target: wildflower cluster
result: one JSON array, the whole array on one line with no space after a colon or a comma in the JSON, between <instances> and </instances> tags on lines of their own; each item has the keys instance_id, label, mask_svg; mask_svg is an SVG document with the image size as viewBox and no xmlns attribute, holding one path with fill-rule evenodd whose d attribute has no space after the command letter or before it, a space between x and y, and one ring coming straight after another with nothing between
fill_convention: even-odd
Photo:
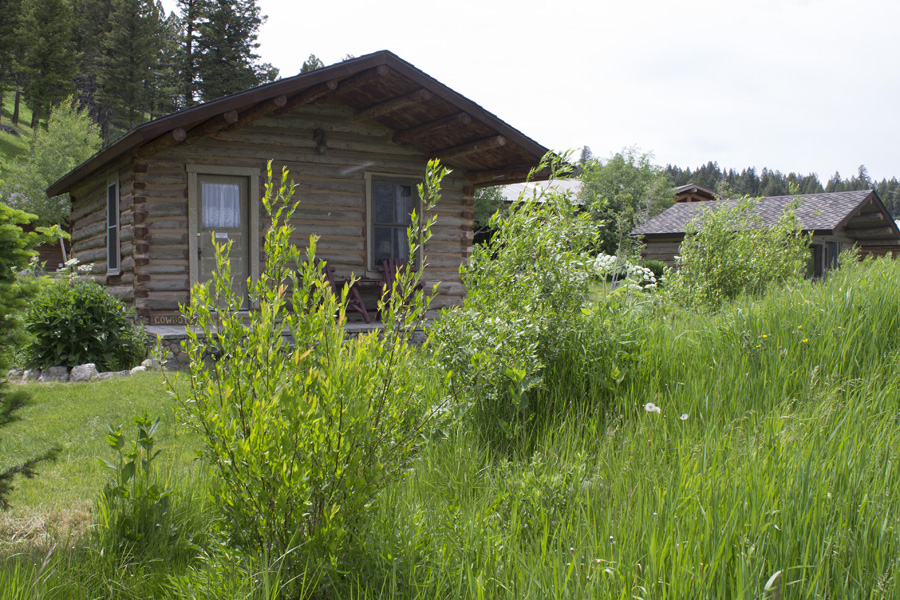
<instances>
[{"instance_id":1,"label":"wildflower cluster","mask_svg":"<svg viewBox=\"0 0 900 600\"><path fill-rule=\"evenodd\" d=\"M602 279L612 279L630 291L649 291L655 289L657 285L657 280L653 272L647 268L618 257L601 253L593 261L591 266L596 276Z\"/></svg>"}]
</instances>

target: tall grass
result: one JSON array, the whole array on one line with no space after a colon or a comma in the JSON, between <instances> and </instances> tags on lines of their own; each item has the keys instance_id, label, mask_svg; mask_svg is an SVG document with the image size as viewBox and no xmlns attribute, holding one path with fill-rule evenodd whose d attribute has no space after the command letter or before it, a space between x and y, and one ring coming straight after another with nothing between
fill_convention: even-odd
<instances>
[{"instance_id":1,"label":"tall grass","mask_svg":"<svg viewBox=\"0 0 900 600\"><path fill-rule=\"evenodd\" d=\"M640 358L616 394L592 407L582 402L544 428L530 459L512 461L495 455L469 433L461 433L431 447L408 479L380 498L380 516L363 542L368 562L347 585L356 597L454 598L541 597L741 598L784 597L875 598L900 596L900 449L897 401L899 386L900 272L893 261L877 261L835 273L825 283L803 283L757 301L743 300L712 317L677 313L642 321ZM643 410L647 401L661 406L661 414Z\"/></svg>"},{"instance_id":2,"label":"tall grass","mask_svg":"<svg viewBox=\"0 0 900 600\"><path fill-rule=\"evenodd\" d=\"M825 282L804 282L757 300L740 299L712 316L660 310L624 314L616 331L614 315L597 313L576 341L585 360L615 362L622 375L618 384L609 384L610 365L595 379L583 365L552 365L543 394L559 394L558 406L517 452L501 451L464 420L428 444L407 473L374 500L371 517L360 523L330 579L318 582L316 573L284 572L279 558L249 556L210 534L194 555L173 560L162 546L144 554L110 555L94 542L8 560L0 571L0 598L277 598L287 584L335 598L900 598L900 419L900 267L892 261L871 261L835 272ZM199 508L199 487L177 485L188 525L179 531L213 531L217 516ZM644 410L648 402L660 407L659 413Z\"/></svg>"}]
</instances>

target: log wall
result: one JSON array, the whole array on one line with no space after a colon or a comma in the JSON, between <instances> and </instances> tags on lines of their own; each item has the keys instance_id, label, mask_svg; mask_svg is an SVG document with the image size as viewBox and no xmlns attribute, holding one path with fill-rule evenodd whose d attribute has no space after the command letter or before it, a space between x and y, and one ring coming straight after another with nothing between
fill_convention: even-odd
<instances>
[{"instance_id":1,"label":"log wall","mask_svg":"<svg viewBox=\"0 0 900 600\"><path fill-rule=\"evenodd\" d=\"M301 204L294 216L295 242L305 248L310 235L319 235L317 254L335 267L337 278L380 276L367 268L366 174L402 175L421 179L427 158L420 149L391 142L394 131L373 121L351 120L352 109L338 104L310 104L281 115L269 115L246 126L195 139L188 132L186 141L143 157L139 149L127 167L120 167L120 191L122 255L122 276L108 278L107 284L133 303L140 317L152 324L164 324L190 297L190 279L188 231L188 164L259 169L263 185L267 160L273 159L273 175L279 176L283 167L289 168ZM434 282L441 282L431 308L436 309L460 303L465 293L457 269L471 255L473 240L474 189L465 186L465 173L456 172L444 179L441 201L431 213L437 216L432 238L426 247L427 265L423 278L429 289ZM93 263L97 274L105 272L105 200L106 178L96 177L85 187L72 211L77 233L73 238L75 252L83 262ZM324 130L327 150L318 152L313 131ZM261 242L268 221L262 208L259 225Z\"/></svg>"},{"instance_id":2,"label":"log wall","mask_svg":"<svg viewBox=\"0 0 900 600\"><path fill-rule=\"evenodd\" d=\"M91 279L106 285L113 294L129 304L134 302L134 224L134 202L135 190L133 172L130 161L122 161L113 168L106 170L75 188L70 195L72 199L71 221L72 225L72 256L79 259L80 263L92 266ZM119 275L107 275L107 182L116 173L118 173L119 189L119 236L121 253Z\"/></svg>"}]
</instances>

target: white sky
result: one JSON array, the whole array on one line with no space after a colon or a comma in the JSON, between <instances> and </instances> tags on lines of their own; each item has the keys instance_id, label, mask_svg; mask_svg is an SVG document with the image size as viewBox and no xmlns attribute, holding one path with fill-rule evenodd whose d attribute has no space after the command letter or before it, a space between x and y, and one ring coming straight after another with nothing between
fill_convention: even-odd
<instances>
[{"instance_id":1,"label":"white sky","mask_svg":"<svg viewBox=\"0 0 900 600\"><path fill-rule=\"evenodd\" d=\"M341 0L302 3L298 0L257 0L268 21L261 30L259 54L287 76L294 75L311 52L330 65L349 53L358 56L386 48L549 148L560 150L588 145L601 158L632 144L655 154L655 164L695 168L712 159L724 168L756 167L818 174L823 184L837 170L847 178L863 163L874 178L900 176L900 0L651 0L517 1ZM175 0L162 0L168 10L174 9Z\"/></svg>"}]
</instances>

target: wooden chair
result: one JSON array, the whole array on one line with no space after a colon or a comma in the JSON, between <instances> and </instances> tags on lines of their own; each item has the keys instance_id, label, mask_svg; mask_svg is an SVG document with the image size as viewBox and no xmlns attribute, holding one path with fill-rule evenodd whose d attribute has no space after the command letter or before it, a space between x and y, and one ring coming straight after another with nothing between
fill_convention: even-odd
<instances>
[{"instance_id":1,"label":"wooden chair","mask_svg":"<svg viewBox=\"0 0 900 600\"><path fill-rule=\"evenodd\" d=\"M317 264L324 273L326 279L330 286L332 292L338 300L342 297L343 287L351 283L347 280L338 280L335 276L335 268L327 264L327 262L316 259ZM363 318L365 323L369 323L373 320L370 316L355 285L351 285L347 298L347 306L348 310L353 310L359 313Z\"/></svg>"}]
</instances>

